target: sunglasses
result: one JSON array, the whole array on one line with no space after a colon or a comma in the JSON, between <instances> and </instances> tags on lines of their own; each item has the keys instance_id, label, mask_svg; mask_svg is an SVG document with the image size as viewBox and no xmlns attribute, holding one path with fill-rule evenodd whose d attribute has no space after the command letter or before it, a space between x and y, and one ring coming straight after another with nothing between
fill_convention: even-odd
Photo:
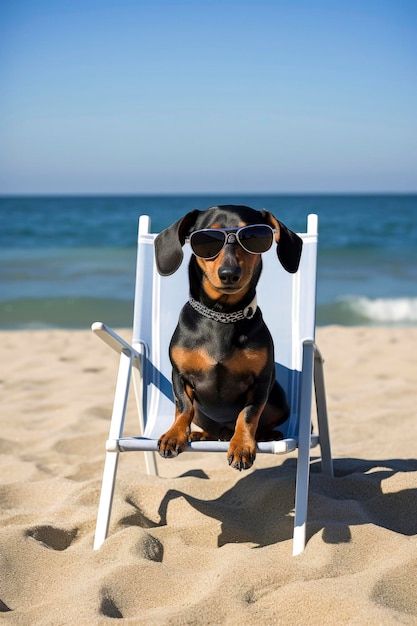
<instances>
[{"instance_id":1,"label":"sunglasses","mask_svg":"<svg viewBox=\"0 0 417 626\"><path fill-rule=\"evenodd\" d=\"M266 252L272 245L275 231L269 225L250 225L242 227L238 229L233 228L219 229L212 228L194 231L187 240L190 244L192 251L197 257L208 260L216 257L227 243L237 243L247 252L254 254L258 254Z\"/></svg>"}]
</instances>

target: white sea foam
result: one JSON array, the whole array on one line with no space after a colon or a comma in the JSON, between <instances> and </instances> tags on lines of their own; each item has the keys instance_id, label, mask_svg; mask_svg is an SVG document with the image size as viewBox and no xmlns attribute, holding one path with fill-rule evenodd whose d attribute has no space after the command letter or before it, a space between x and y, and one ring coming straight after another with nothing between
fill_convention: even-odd
<instances>
[{"instance_id":1,"label":"white sea foam","mask_svg":"<svg viewBox=\"0 0 417 626\"><path fill-rule=\"evenodd\" d=\"M376 323L385 323L404 324L417 322L417 298L380 298L372 299L365 297L346 297L341 300L342 305L347 308L355 315Z\"/></svg>"}]
</instances>

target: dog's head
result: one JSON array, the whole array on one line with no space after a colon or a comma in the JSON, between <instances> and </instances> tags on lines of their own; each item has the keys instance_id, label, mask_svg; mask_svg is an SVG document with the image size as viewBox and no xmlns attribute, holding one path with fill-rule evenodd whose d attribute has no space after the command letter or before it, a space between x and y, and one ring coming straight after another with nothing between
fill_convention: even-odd
<instances>
[{"instance_id":1,"label":"dog's head","mask_svg":"<svg viewBox=\"0 0 417 626\"><path fill-rule=\"evenodd\" d=\"M302 239L290 230L266 210L258 211L245 206L225 205L212 207L204 211L194 210L160 233L155 240L155 253L158 272L164 276L172 274L180 267L183 257L182 246L189 237L194 254L195 261L202 272L206 283L205 290L214 300L222 294L236 294L245 291L254 278L258 279L261 269L261 253L264 247L275 241L278 258L284 269L293 274L298 270L302 248ZM262 228L245 229L244 227L256 225Z\"/></svg>"}]
</instances>

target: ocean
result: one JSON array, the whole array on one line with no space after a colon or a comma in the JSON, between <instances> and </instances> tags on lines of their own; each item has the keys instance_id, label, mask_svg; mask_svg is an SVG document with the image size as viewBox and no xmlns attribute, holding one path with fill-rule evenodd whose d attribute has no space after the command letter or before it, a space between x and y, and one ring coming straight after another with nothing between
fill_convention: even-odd
<instances>
[{"instance_id":1,"label":"ocean","mask_svg":"<svg viewBox=\"0 0 417 626\"><path fill-rule=\"evenodd\" d=\"M0 329L73 328L89 328L92 321L102 320L114 327L129 327L132 322L137 230L138 217L142 214L151 215L153 232L158 232L194 208L203 209L216 204L244 204L257 209L266 208L293 230L305 231L307 213L317 213L319 218L319 245L317 299L317 325L415 325L417 321L417 195L216 195L198 195L51 197L0 197Z\"/></svg>"}]
</instances>

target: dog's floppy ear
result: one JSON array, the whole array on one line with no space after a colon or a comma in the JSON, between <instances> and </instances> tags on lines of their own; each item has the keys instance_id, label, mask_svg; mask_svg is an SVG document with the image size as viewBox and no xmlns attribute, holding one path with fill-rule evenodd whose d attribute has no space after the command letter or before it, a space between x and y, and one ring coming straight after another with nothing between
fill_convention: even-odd
<instances>
[{"instance_id":1,"label":"dog's floppy ear","mask_svg":"<svg viewBox=\"0 0 417 626\"><path fill-rule=\"evenodd\" d=\"M169 227L162 231L155 239L155 254L157 269L161 275L166 276L173 274L180 266L183 258L182 245L184 245L186 236L195 223L197 217L201 212L196 209L187 214L182 218Z\"/></svg>"},{"instance_id":2,"label":"dog's floppy ear","mask_svg":"<svg viewBox=\"0 0 417 626\"><path fill-rule=\"evenodd\" d=\"M300 262L303 243L302 239L295 233L289 229L281 222L274 217L270 212L263 210L262 213L266 222L276 230L277 251L277 255L281 264L285 270L291 273L297 272Z\"/></svg>"}]
</instances>

